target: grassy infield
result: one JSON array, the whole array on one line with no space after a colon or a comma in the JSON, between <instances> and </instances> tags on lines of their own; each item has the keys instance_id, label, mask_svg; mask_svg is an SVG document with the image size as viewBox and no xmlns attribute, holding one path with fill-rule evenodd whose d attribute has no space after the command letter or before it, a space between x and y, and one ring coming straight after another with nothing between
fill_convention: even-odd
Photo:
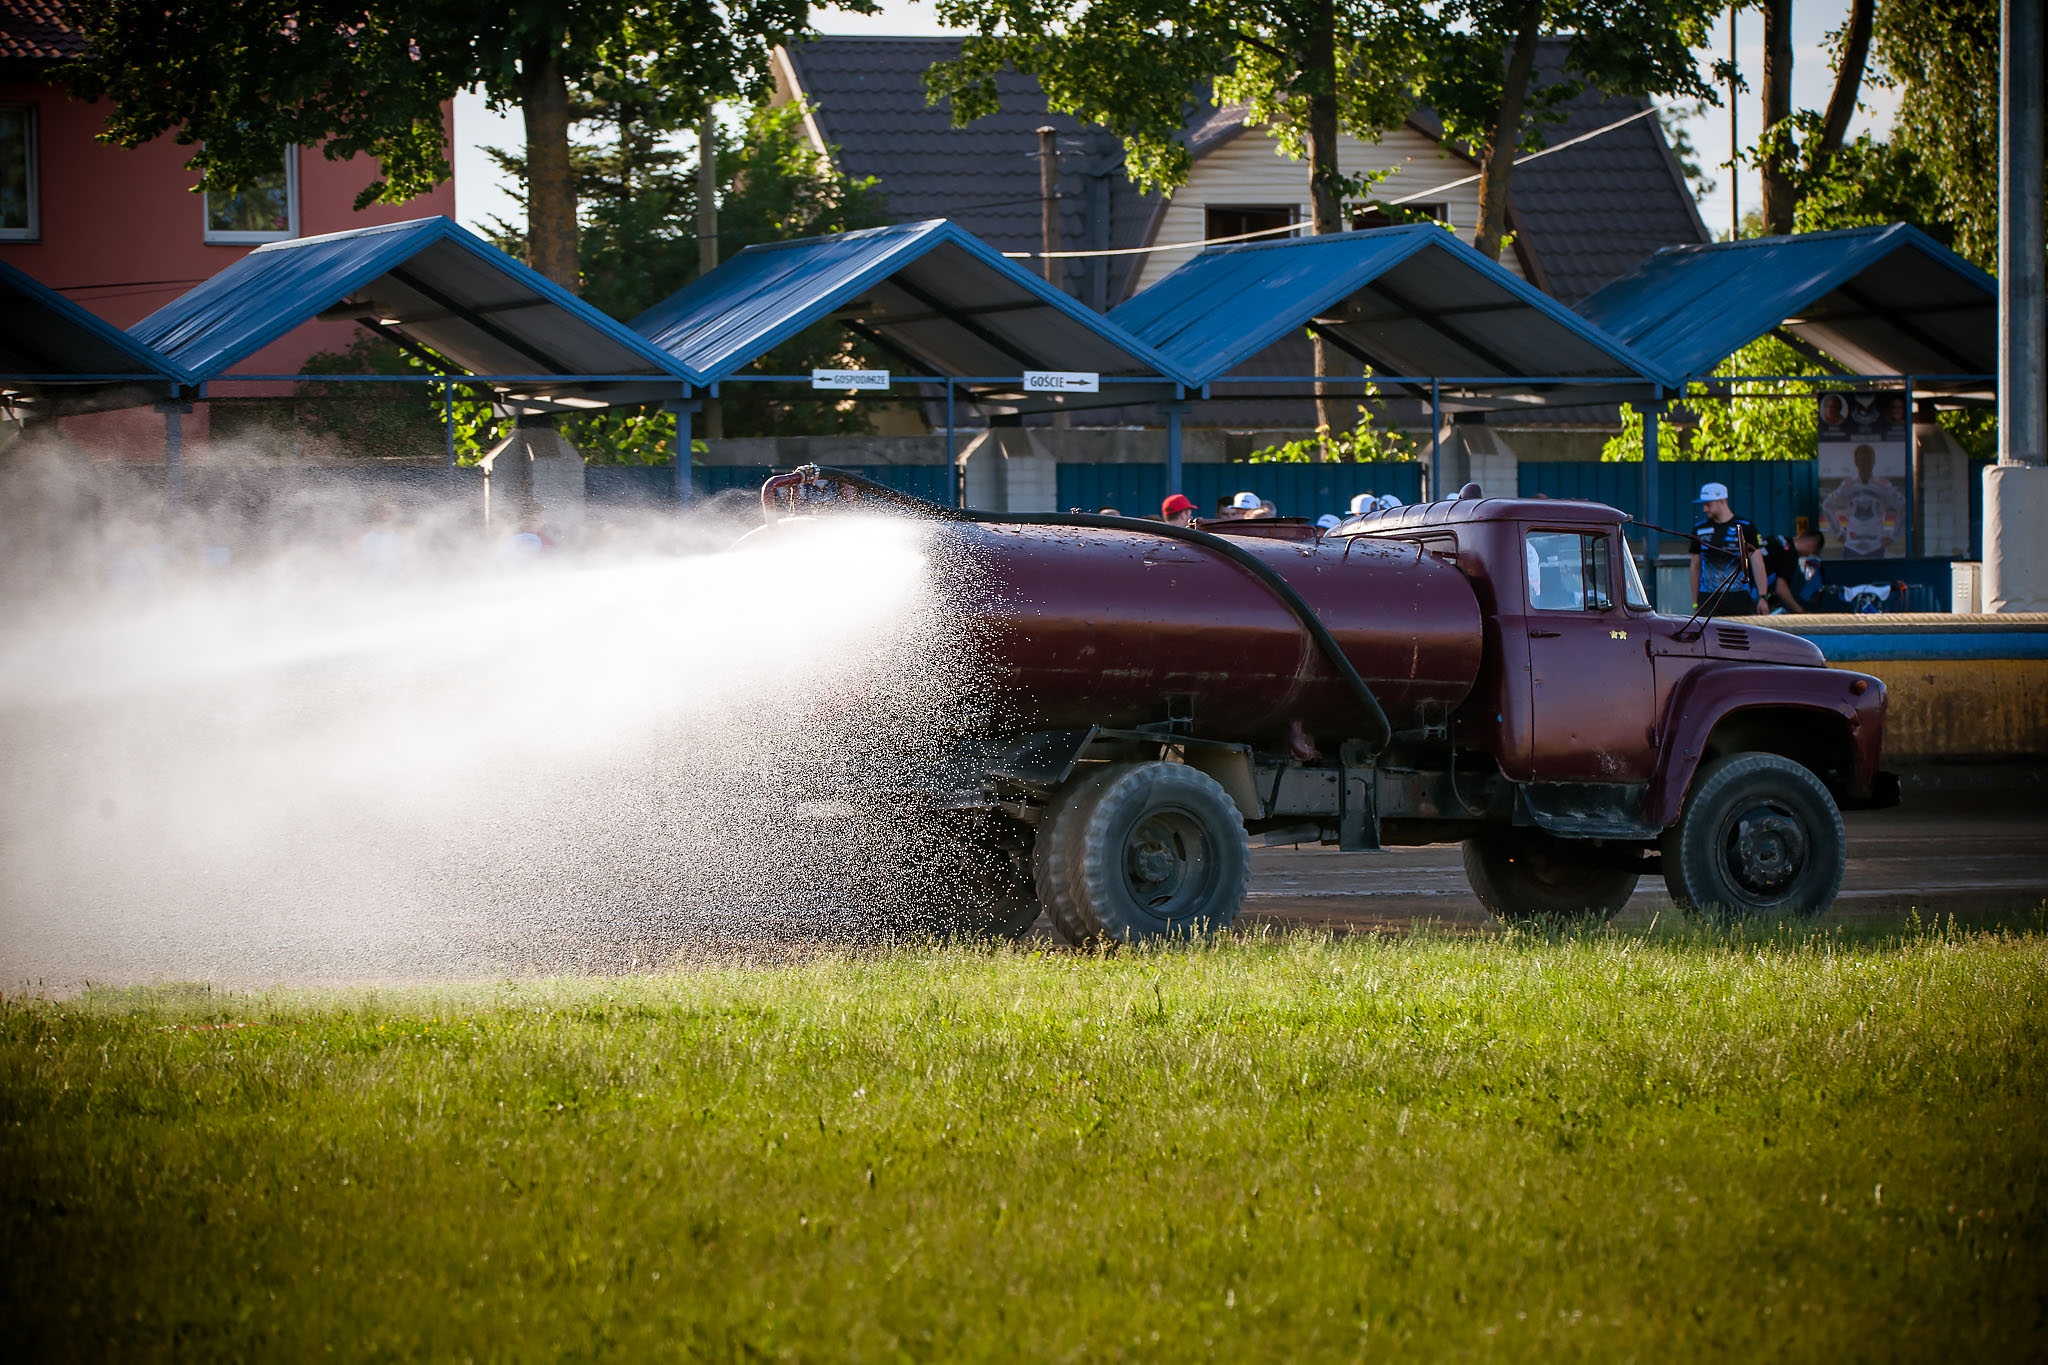
<instances>
[{"instance_id":1,"label":"grassy infield","mask_svg":"<svg viewBox=\"0 0 2048 1365\"><path fill-rule=\"evenodd\" d=\"M41 1357L788 1355L817 1358L1554 1355L2037 1358L2048 1344L2048 939L2033 931L1736 940L1614 934L1567 941L1283 937L1106 958L943 949L843 957L783 967L455 988L230 995L164 989L0 1006L0 1290L7 1342Z\"/></svg>"}]
</instances>

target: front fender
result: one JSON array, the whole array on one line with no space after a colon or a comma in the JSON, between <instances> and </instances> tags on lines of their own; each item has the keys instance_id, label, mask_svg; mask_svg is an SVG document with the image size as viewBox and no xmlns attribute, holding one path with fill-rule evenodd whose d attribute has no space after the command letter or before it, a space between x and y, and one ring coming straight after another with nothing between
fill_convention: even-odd
<instances>
[{"instance_id":1,"label":"front fender","mask_svg":"<svg viewBox=\"0 0 2048 1365\"><path fill-rule=\"evenodd\" d=\"M1666 829L1678 819L1687 789L1717 727L1742 713L1791 713L1815 721L1828 717L1845 729L1852 752L1847 789L1837 795L1854 799L1871 797L1881 786L1879 767L1885 700L1884 683L1868 675L1837 669L1710 662L1692 671L1675 691L1660 729L1660 758L1651 782L1646 821ZM1810 732L1792 736L1796 747L1813 747L1817 736Z\"/></svg>"}]
</instances>

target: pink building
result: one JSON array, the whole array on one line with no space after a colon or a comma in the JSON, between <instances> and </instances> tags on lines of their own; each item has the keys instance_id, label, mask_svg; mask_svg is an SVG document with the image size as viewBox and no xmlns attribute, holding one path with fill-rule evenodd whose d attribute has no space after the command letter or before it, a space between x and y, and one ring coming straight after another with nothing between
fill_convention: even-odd
<instances>
[{"instance_id":1,"label":"pink building","mask_svg":"<svg viewBox=\"0 0 2048 1365\"><path fill-rule=\"evenodd\" d=\"M354 197L379 174L373 158L327 161L316 147L291 147L272 180L232 196L193 193L195 174L184 166L191 152L167 137L131 151L94 140L106 121L103 107L73 99L50 75L53 68L82 49L82 40L62 22L58 0L0 0L0 258L124 329L266 242L456 212L453 180L408 203L353 210ZM293 373L314 352L345 349L358 331L352 322L328 322L301 327L246 362L250 372ZM446 106L443 120L452 137L452 106Z\"/></svg>"}]
</instances>

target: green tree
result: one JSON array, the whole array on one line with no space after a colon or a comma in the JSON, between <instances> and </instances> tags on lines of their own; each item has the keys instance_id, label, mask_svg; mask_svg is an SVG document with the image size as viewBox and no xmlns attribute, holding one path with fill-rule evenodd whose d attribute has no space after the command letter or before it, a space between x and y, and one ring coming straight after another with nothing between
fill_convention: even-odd
<instances>
[{"instance_id":1,"label":"green tree","mask_svg":"<svg viewBox=\"0 0 2048 1365\"><path fill-rule=\"evenodd\" d=\"M1252 453L1249 458L1253 463L1303 463L1319 461L1368 463L1412 461L1417 458L1417 446L1413 439L1403 433L1379 427L1378 387L1369 383L1364 387L1356 423L1349 432L1333 434L1321 433L1314 437L1262 448Z\"/></svg>"},{"instance_id":2,"label":"green tree","mask_svg":"<svg viewBox=\"0 0 2048 1365\"><path fill-rule=\"evenodd\" d=\"M1659 427L1659 457L1703 460L1787 460L1812 458L1816 449L1817 416L1812 396L1840 384L1838 379L1768 385L1744 385L1740 394L1728 397L1729 384L1695 383L1688 388L1688 399L1669 405ZM1767 335L1735 352L1714 369L1717 376L1821 374L1822 368L1778 339ZM1643 456L1643 414L1631 405L1622 406L1623 429L1603 447L1604 461L1640 461Z\"/></svg>"},{"instance_id":3,"label":"green tree","mask_svg":"<svg viewBox=\"0 0 2048 1365\"><path fill-rule=\"evenodd\" d=\"M1090 0L1077 7L1051 0L938 0L940 19L968 31L958 60L937 65L926 76L931 97L951 99L955 122L963 124L997 109L996 74L1008 67L1037 77L1053 109L1111 129L1123 137L1129 174L1143 187L1170 191L1185 182L1191 161L1181 134L1205 90L1220 103L1243 102L1249 122L1270 127L1288 153L1307 161L1312 229L1321 234L1349 228L1347 203L1361 194L1367 179L1343 174L1338 153L1340 131L1373 140L1411 113L1428 16L1420 0ZM1317 383L1318 426L1326 433L1338 427L1331 386ZM1317 376L1334 375L1334 359L1321 336L1313 336Z\"/></svg>"},{"instance_id":4,"label":"green tree","mask_svg":"<svg viewBox=\"0 0 2048 1365\"><path fill-rule=\"evenodd\" d=\"M1470 147L1481 168L1476 249L1497 260L1504 243L1506 214L1515 155L1541 146L1543 126L1563 119L1563 107L1590 86L1615 95L1678 96L1717 103L1717 92L1700 73L1691 49L1703 45L1718 4L1710 0L1452 0L1439 8L1419 86L1420 101L1441 117L1447 136ZM1564 78L1540 84L1534 78L1538 45L1545 36L1562 37L1567 45Z\"/></svg>"},{"instance_id":5,"label":"green tree","mask_svg":"<svg viewBox=\"0 0 2048 1365\"><path fill-rule=\"evenodd\" d=\"M1956 251L1986 268L1995 268L1999 225L1998 156L2000 15L1998 0L1886 0L1875 20L1874 48L1887 74L1899 89L1899 107L1890 139L1903 157L1931 182L1933 190L1922 225L1939 222Z\"/></svg>"},{"instance_id":6,"label":"green tree","mask_svg":"<svg viewBox=\"0 0 2048 1365\"><path fill-rule=\"evenodd\" d=\"M521 109L531 170L527 235L530 263L570 290L580 287L577 201L569 148L572 95L626 82L661 90L667 102L703 110L716 101L763 93L771 48L808 28L807 0L389 0L72 0L66 14L87 40L86 53L64 69L72 93L112 106L103 139L132 148L164 134L195 149L187 165L199 173L199 187L225 192L274 173L287 144L319 145L330 160L367 152L379 158L383 174L364 188L357 203L398 202L424 192L450 174L441 105L461 90L481 86L495 107ZM837 0L841 8L872 13L874 0Z\"/></svg>"}]
</instances>

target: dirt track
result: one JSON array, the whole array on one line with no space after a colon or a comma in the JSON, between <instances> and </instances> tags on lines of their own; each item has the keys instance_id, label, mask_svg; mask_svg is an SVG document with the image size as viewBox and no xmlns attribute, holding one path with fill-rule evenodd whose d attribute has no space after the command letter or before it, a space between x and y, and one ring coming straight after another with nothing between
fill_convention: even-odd
<instances>
[{"instance_id":1,"label":"dirt track","mask_svg":"<svg viewBox=\"0 0 2048 1365\"><path fill-rule=\"evenodd\" d=\"M1878 923L1898 919L1916 906L1923 915L1952 912L1967 919L1999 912L2025 911L2048 901L2048 815L2033 810L2017 813L1939 813L1895 811L1849 814L1850 854L1844 890L1829 918L1855 923ZM1457 847L1445 846L1358 855L1320 849L1254 850L1251 892L1242 923L1352 929L1407 929L1421 921L1477 930L1494 924L1469 891ZM1617 923L1638 926L1671 909L1660 878L1646 878Z\"/></svg>"}]
</instances>

